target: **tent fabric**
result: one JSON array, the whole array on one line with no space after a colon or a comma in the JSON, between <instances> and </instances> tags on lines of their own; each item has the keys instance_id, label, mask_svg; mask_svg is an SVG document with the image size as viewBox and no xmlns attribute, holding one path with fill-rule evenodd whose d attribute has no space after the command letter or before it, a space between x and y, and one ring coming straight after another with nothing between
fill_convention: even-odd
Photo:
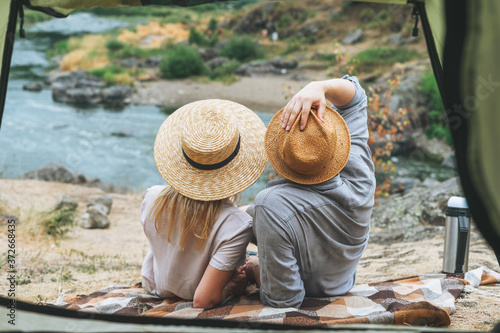
<instances>
[{"instance_id":1,"label":"tent fabric","mask_svg":"<svg viewBox=\"0 0 500 333\"><path fill-rule=\"evenodd\" d=\"M430 29L432 33L433 39L441 64L442 64L442 55L444 46L445 30L445 20L444 5L443 0L425 0L425 11L429 21Z\"/></svg>"},{"instance_id":2,"label":"tent fabric","mask_svg":"<svg viewBox=\"0 0 500 333\"><path fill-rule=\"evenodd\" d=\"M499 136L491 128L499 125L499 117L495 107L495 102L500 96L493 91L485 98L485 88L494 89L500 69L497 64L499 44L485 44L497 37L498 31L495 27L498 21L496 17L500 12L494 12L495 7L489 7L489 14L479 10L486 2L466 0L445 0L446 30L450 32L446 34L443 58L443 100L450 129L452 134L458 170L462 187L476 225L495 252L500 263L500 237L499 228L500 220L496 215L500 206L500 198L496 197L494 186L498 186L499 177L498 173L487 171L495 168L495 159L498 160L499 141L494 139ZM481 18L481 13L487 16Z\"/></svg>"},{"instance_id":3,"label":"tent fabric","mask_svg":"<svg viewBox=\"0 0 500 333\"><path fill-rule=\"evenodd\" d=\"M11 4L10 1L0 1L0 42L1 40L0 47L0 55L3 55L4 51L6 38L7 34L7 30L8 18ZM2 67L2 62L0 60L0 71Z\"/></svg>"},{"instance_id":4,"label":"tent fabric","mask_svg":"<svg viewBox=\"0 0 500 333\"><path fill-rule=\"evenodd\" d=\"M467 13L469 22L464 55L463 77L461 81L463 86L463 101L465 108L470 111L469 138L467 152L471 178L477 188L481 189L478 193L484 205L489 213L493 229L500 239L500 186L500 179L498 171L500 164L500 113L498 109L500 105L500 67L498 61L500 54L500 24L498 17L500 10L500 3L496 1L475 0L469 1Z\"/></svg>"}]
</instances>

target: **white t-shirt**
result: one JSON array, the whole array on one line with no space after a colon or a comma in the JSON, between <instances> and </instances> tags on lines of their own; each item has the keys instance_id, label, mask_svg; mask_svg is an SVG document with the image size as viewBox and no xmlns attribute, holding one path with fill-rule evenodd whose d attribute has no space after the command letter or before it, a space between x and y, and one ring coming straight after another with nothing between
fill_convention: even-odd
<instances>
[{"instance_id":1,"label":"white t-shirt","mask_svg":"<svg viewBox=\"0 0 500 333\"><path fill-rule=\"evenodd\" d=\"M204 248L200 252L194 249L196 241L196 237L190 237L186 240L184 250L179 248L180 228L180 222L175 225L171 237L171 242L168 242L166 233L159 235L155 228L154 221L148 218L150 207L159 193L163 190L166 186L153 186L147 190L141 209L140 219L149 242L150 248L145 258L142 268L142 277L149 286L151 292L163 297L170 297L177 296L184 299L192 300L196 289L206 269L209 264L218 270L227 271L233 270L240 265L244 264L246 249L252 235L252 218L248 214L234 206L224 205L217 220L213 226Z\"/></svg>"}]
</instances>

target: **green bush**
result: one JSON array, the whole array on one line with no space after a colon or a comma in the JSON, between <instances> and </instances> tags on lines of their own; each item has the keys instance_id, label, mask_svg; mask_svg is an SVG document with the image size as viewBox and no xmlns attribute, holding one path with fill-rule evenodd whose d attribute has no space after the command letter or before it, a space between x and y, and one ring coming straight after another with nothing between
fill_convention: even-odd
<instances>
[{"instance_id":1,"label":"green bush","mask_svg":"<svg viewBox=\"0 0 500 333\"><path fill-rule=\"evenodd\" d=\"M206 39L200 31L193 27L192 26L189 30L189 34L188 41L189 44L194 45L203 46L207 44L207 40Z\"/></svg>"},{"instance_id":2,"label":"green bush","mask_svg":"<svg viewBox=\"0 0 500 333\"><path fill-rule=\"evenodd\" d=\"M278 25L278 29L281 29L288 28L291 24L293 20L293 18L290 14L286 14L286 13L279 16L277 24Z\"/></svg>"},{"instance_id":3,"label":"green bush","mask_svg":"<svg viewBox=\"0 0 500 333\"><path fill-rule=\"evenodd\" d=\"M242 36L240 37L232 37L224 46L220 52L220 55L243 62L257 58L262 57L263 53L261 49L259 44L253 40L250 36Z\"/></svg>"},{"instance_id":4,"label":"green bush","mask_svg":"<svg viewBox=\"0 0 500 333\"><path fill-rule=\"evenodd\" d=\"M207 29L207 33L210 29L214 34L216 32L218 24L217 20L215 18L211 18L208 25Z\"/></svg>"},{"instance_id":5,"label":"green bush","mask_svg":"<svg viewBox=\"0 0 500 333\"><path fill-rule=\"evenodd\" d=\"M202 33L195 28L191 27L189 32L188 43L192 45L204 46L208 46L212 47L217 44L219 40L217 32L213 32L211 38L209 39L205 37Z\"/></svg>"},{"instance_id":6,"label":"green bush","mask_svg":"<svg viewBox=\"0 0 500 333\"><path fill-rule=\"evenodd\" d=\"M429 138L436 138L444 140L451 145L452 141L451 133L447 125L447 123L444 117L445 111L435 78L432 72L428 71L424 73L424 74L420 82L419 87L420 90L427 99L428 103L429 117L429 124L426 130L426 136Z\"/></svg>"},{"instance_id":7,"label":"green bush","mask_svg":"<svg viewBox=\"0 0 500 333\"><path fill-rule=\"evenodd\" d=\"M123 49L125 46L125 44L117 40L113 39L114 40L109 40L106 44L106 48L110 51L117 51Z\"/></svg>"},{"instance_id":8,"label":"green bush","mask_svg":"<svg viewBox=\"0 0 500 333\"><path fill-rule=\"evenodd\" d=\"M147 57L146 53L147 52L139 47L128 44L125 44L124 47L116 51L111 53L110 56L115 59L124 59L132 57L137 58L145 58Z\"/></svg>"},{"instance_id":9,"label":"green bush","mask_svg":"<svg viewBox=\"0 0 500 333\"><path fill-rule=\"evenodd\" d=\"M355 56L351 59L350 63L355 65L356 70L360 72L373 70L378 67L383 66L391 65L397 62L406 62L413 59L418 57L419 55L417 51L404 48L377 48L373 49L369 49L362 51Z\"/></svg>"},{"instance_id":10,"label":"green bush","mask_svg":"<svg viewBox=\"0 0 500 333\"><path fill-rule=\"evenodd\" d=\"M208 74L209 78L213 80L220 81L228 83L233 82L237 79L234 73L236 70L241 64L239 61L233 60L231 60L216 68Z\"/></svg>"},{"instance_id":11,"label":"green bush","mask_svg":"<svg viewBox=\"0 0 500 333\"><path fill-rule=\"evenodd\" d=\"M192 47L188 47L181 45L177 45L167 51L166 57L160 62L160 72L163 77L170 78L185 78L194 75L201 75L205 70L205 66L202 58Z\"/></svg>"}]
</instances>

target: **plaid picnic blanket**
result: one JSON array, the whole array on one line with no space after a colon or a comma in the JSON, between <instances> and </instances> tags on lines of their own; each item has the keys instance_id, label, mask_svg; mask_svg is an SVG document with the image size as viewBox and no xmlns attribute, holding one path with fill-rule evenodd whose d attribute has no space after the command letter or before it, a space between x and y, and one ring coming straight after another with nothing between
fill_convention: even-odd
<instances>
[{"instance_id":1,"label":"plaid picnic blanket","mask_svg":"<svg viewBox=\"0 0 500 333\"><path fill-rule=\"evenodd\" d=\"M113 286L102 289L89 295L80 295L57 307L88 312L137 316L219 319L239 321L257 325L263 322L296 325L321 326L339 324L400 324L435 326L449 326L450 316L455 310L455 301L467 284L475 287L485 284L500 283L500 274L483 267L463 274L441 274L423 275L355 286L349 293L343 296L320 298L306 298L300 308L274 308L262 305L257 292L237 298L213 309L194 309L191 302L176 298L164 299L145 293L140 284L132 286Z\"/></svg>"}]
</instances>

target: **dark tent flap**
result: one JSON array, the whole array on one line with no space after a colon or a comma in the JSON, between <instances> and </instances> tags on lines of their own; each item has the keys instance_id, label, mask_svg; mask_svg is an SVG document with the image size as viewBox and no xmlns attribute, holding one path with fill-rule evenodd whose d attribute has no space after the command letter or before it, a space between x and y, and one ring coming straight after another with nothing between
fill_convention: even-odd
<instances>
[{"instance_id":1,"label":"dark tent flap","mask_svg":"<svg viewBox=\"0 0 500 333\"><path fill-rule=\"evenodd\" d=\"M463 116L468 122L468 138L466 154L471 179L477 189L477 193L489 216L492 230L500 240L500 175L498 171L500 164L500 107L500 66L498 60L500 56L500 38L498 22L498 18L500 11L500 2L487 0L476 0L467 2L467 29L465 41L462 76L462 94ZM498 243L490 245L498 247Z\"/></svg>"}]
</instances>

